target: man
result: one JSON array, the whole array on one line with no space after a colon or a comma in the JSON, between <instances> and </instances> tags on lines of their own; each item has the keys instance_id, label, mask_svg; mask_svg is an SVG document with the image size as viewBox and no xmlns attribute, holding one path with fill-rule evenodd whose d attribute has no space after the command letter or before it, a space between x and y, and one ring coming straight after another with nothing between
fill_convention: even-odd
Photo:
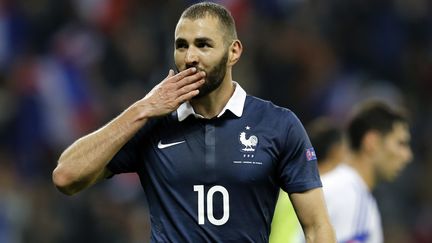
<instances>
[{"instance_id":1,"label":"man","mask_svg":"<svg viewBox=\"0 0 432 243\"><path fill-rule=\"evenodd\" d=\"M318 167L320 175L322 176L329 172L339 165L344 159L347 153L346 143L343 134L342 129L337 126L328 117L319 117L312 121L306 126L306 130L313 145L318 159ZM282 190L277 202L273 220L272 223L272 228L270 236L270 243L302 242L305 240L300 236L301 228L295 216L295 212L287 195Z\"/></svg>"},{"instance_id":2,"label":"man","mask_svg":"<svg viewBox=\"0 0 432 243\"><path fill-rule=\"evenodd\" d=\"M73 194L86 188L103 179L119 173L136 172L139 176L148 200L151 217L151 242L268 242L270 224L280 186L290 195L309 242L334 242L335 238L325 207L316 162L310 142L300 122L292 112L246 94L239 84L232 81L232 68L242 54L242 43L237 39L233 17L225 8L213 3L200 3L191 6L183 12L176 26L174 58L178 73L170 70L168 76L142 99L133 104L117 117L102 128L78 140L62 153L53 175L54 184L65 194Z\"/></svg>"},{"instance_id":3,"label":"man","mask_svg":"<svg viewBox=\"0 0 432 243\"><path fill-rule=\"evenodd\" d=\"M350 149L350 156L347 163L343 163L322 177L324 192L331 220L336 232L338 242L356 242L379 243L383 240L380 216L376 202L371 192L380 181L393 181L401 171L412 158L412 153L410 147L410 135L407 120L400 114L381 102L366 102L353 117L348 126L347 132Z\"/></svg>"},{"instance_id":4,"label":"man","mask_svg":"<svg viewBox=\"0 0 432 243\"><path fill-rule=\"evenodd\" d=\"M337 126L333 121L326 117L319 117L307 125L306 129L311 141L313 145L318 158L318 167L320 175L322 176L331 171L336 167L342 162L344 161L347 153L347 146L342 129Z\"/></svg>"}]
</instances>

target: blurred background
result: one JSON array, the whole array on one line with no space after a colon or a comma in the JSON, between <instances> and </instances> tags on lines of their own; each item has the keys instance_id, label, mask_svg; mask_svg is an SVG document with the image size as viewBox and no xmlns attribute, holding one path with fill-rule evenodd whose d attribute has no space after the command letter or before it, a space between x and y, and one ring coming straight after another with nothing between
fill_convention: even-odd
<instances>
[{"instance_id":1,"label":"blurred background","mask_svg":"<svg viewBox=\"0 0 432 243\"><path fill-rule=\"evenodd\" d=\"M182 10L194 1L164 0L0 0L0 243L101 242L148 242L149 224L145 198L136 175L121 175L73 197L64 196L57 191L51 181L51 173L61 152L74 140L106 123L135 101L141 98L173 68L173 30ZM327 115L342 125L355 104L367 98L377 98L407 110L412 122L414 160L394 183L381 185L375 192L382 214L386 243L432 242L432 3L428 0L329 0L325 1L305 0L228 0L218 2L227 6L235 17L239 36L244 46L243 57L234 69L234 78L251 94L256 95L293 110L305 124L318 116Z\"/></svg>"}]
</instances>

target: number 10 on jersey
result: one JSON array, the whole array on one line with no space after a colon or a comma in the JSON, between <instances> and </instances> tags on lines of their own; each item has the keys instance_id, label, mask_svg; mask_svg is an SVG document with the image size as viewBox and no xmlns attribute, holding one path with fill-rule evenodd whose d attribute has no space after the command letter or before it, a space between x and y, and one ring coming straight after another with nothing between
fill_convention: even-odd
<instances>
[{"instance_id":1,"label":"number 10 on jersey","mask_svg":"<svg viewBox=\"0 0 432 243\"><path fill-rule=\"evenodd\" d=\"M228 221L230 212L229 203L229 194L227 190L222 186L217 185L210 188L205 197L205 190L204 185L194 185L194 189L198 194L198 224L202 225L205 224L205 212L204 214L205 201L206 199L207 212L207 216L208 220L211 224L219 226L224 224ZM213 214L213 197L216 192L222 193L223 205L223 214L220 219L216 219Z\"/></svg>"}]
</instances>

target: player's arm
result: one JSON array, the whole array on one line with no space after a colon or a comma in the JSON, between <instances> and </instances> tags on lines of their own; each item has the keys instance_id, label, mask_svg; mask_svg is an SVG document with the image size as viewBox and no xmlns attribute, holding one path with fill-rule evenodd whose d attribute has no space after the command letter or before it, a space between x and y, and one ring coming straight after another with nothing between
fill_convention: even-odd
<instances>
[{"instance_id":1,"label":"player's arm","mask_svg":"<svg viewBox=\"0 0 432 243\"><path fill-rule=\"evenodd\" d=\"M197 72L196 68L191 68L174 75L174 71L170 70L168 76L160 83L156 86L142 99L136 102L128 108L117 117L100 129L77 140L62 153L52 175L54 183L61 192L70 195L74 194L92 185L98 181L110 175L110 172L106 169L106 165L114 156L137 132L150 118L165 115L177 109L179 105L195 96L199 93L198 89L204 82L205 73L201 72Z\"/></svg>"},{"instance_id":2,"label":"player's arm","mask_svg":"<svg viewBox=\"0 0 432 243\"><path fill-rule=\"evenodd\" d=\"M300 193L291 193L290 198L300 223L303 229L307 243L332 243L336 242L335 234L329 218L325 203L324 197L321 188L316 188Z\"/></svg>"}]
</instances>

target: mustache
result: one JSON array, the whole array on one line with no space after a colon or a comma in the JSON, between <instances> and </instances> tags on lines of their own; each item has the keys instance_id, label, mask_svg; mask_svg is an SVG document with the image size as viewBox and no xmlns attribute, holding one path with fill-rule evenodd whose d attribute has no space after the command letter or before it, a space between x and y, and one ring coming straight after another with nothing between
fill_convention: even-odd
<instances>
[{"instance_id":1,"label":"mustache","mask_svg":"<svg viewBox=\"0 0 432 243\"><path fill-rule=\"evenodd\" d=\"M190 68L194 67L198 70L196 71L202 71L207 72L202 68L201 68L197 65L186 64L185 69L185 70Z\"/></svg>"},{"instance_id":2,"label":"mustache","mask_svg":"<svg viewBox=\"0 0 432 243\"><path fill-rule=\"evenodd\" d=\"M198 69L199 68L198 65L192 65L194 64L190 65L192 64L186 64L185 67L186 69L194 67Z\"/></svg>"}]
</instances>

